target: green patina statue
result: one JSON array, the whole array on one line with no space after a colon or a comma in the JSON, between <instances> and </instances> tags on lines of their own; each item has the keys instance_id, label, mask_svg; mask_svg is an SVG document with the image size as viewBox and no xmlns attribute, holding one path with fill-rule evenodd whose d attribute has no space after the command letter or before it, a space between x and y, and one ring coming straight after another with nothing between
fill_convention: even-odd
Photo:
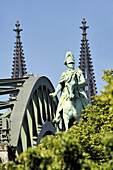
<instances>
[{"instance_id":1,"label":"green patina statue","mask_svg":"<svg viewBox=\"0 0 113 170\"><path fill-rule=\"evenodd\" d=\"M83 109L87 106L88 102L87 96L86 95L83 89L84 83L85 85L85 80L82 71L79 69L74 69L75 61L72 52L68 52L67 51L66 56L64 63L68 68L68 70L62 73L62 74L57 87L54 93L50 93L50 95L53 99L61 90L61 95L58 106L56 114L56 119L55 117L54 122L60 125L61 123L61 114L63 114L63 117L66 131L68 130L69 126L69 121L72 117L73 118L79 123L80 117L81 117L82 109Z\"/></svg>"}]
</instances>

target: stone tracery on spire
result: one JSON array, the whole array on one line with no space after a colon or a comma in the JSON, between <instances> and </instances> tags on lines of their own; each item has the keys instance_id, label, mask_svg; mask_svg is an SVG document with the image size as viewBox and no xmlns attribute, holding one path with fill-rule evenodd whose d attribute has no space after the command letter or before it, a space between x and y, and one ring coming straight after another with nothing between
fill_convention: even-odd
<instances>
[{"instance_id":1,"label":"stone tracery on spire","mask_svg":"<svg viewBox=\"0 0 113 170\"><path fill-rule=\"evenodd\" d=\"M19 21L17 21L16 25L15 23L16 28L12 30L16 32L16 40L14 48L15 48L14 51L13 63L12 67L13 65L12 72L12 76L10 77L14 78L18 78L18 77L20 78L26 75L27 73L26 68L25 59L22 47L23 47L22 44L22 42L20 40L20 32L23 30L19 28L20 26Z\"/></svg>"},{"instance_id":2,"label":"stone tracery on spire","mask_svg":"<svg viewBox=\"0 0 113 170\"><path fill-rule=\"evenodd\" d=\"M91 96L95 96L97 92L96 83L95 79L93 66L92 61L91 55L90 53L90 49L88 45L89 45L88 40L86 36L87 35L86 31L88 27L89 28L90 27L86 26L86 22L84 17L82 23L82 26L80 26L80 30L81 28L83 32L82 35L81 45L80 50L81 48L80 52L79 65L79 67L83 72L86 82L85 87L85 91L86 93L90 104L93 104Z\"/></svg>"}]
</instances>

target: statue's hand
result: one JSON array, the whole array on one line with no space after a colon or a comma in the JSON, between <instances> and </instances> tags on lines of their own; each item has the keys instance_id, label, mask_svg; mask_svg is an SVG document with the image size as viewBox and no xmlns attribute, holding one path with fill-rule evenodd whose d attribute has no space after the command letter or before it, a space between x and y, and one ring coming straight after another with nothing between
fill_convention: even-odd
<instances>
[{"instance_id":1,"label":"statue's hand","mask_svg":"<svg viewBox=\"0 0 113 170\"><path fill-rule=\"evenodd\" d=\"M58 124L59 122L59 120L55 118L56 119L53 119L52 123L54 124Z\"/></svg>"},{"instance_id":2,"label":"statue's hand","mask_svg":"<svg viewBox=\"0 0 113 170\"><path fill-rule=\"evenodd\" d=\"M74 98L74 94L72 92L69 96L70 99L73 99Z\"/></svg>"},{"instance_id":3,"label":"statue's hand","mask_svg":"<svg viewBox=\"0 0 113 170\"><path fill-rule=\"evenodd\" d=\"M56 95L55 91L54 93L50 93L49 96L51 96L53 99Z\"/></svg>"}]
</instances>

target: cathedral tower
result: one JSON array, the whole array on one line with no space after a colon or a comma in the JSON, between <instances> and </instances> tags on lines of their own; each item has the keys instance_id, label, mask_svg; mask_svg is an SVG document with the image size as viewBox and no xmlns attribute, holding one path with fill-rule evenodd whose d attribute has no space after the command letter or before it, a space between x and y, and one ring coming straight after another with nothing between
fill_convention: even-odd
<instances>
[{"instance_id":1,"label":"cathedral tower","mask_svg":"<svg viewBox=\"0 0 113 170\"><path fill-rule=\"evenodd\" d=\"M97 90L96 86L93 66L91 57L89 45L88 40L86 36L87 35L86 30L86 29L90 27L86 26L86 22L84 17L83 19L82 24L83 25L79 28L82 29L83 33L82 34L81 47L80 54L79 63L79 67L83 72L86 82L85 87L84 87L90 104L93 104L91 99L91 95L92 96L96 95L97 91L96 88Z\"/></svg>"},{"instance_id":2,"label":"cathedral tower","mask_svg":"<svg viewBox=\"0 0 113 170\"><path fill-rule=\"evenodd\" d=\"M14 51L13 63L12 67L13 65L12 72L12 76L10 77L15 78L20 78L26 75L27 74L25 60L23 51L22 46L23 48L22 43L20 40L20 32L23 30L19 28L20 25L18 20L16 24L15 23L16 29L14 29L12 30L16 32L16 40L14 48L15 48Z\"/></svg>"}]
</instances>

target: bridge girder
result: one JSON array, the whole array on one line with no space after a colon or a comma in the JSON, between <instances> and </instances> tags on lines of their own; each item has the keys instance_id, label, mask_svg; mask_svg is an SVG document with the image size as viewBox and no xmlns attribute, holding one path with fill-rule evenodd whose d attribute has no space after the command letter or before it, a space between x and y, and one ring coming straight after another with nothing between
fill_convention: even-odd
<instances>
[{"instance_id":1,"label":"bridge girder","mask_svg":"<svg viewBox=\"0 0 113 170\"><path fill-rule=\"evenodd\" d=\"M56 128L53 126L52 121L55 117L58 100L59 99L55 98L54 102L48 94L54 91L54 88L52 84L48 78L43 76L42 77L34 76L36 77L31 77L12 79L5 79L0 81L0 85L3 86L9 86L4 88L2 87L0 90L0 95L6 94L10 94L10 98L8 101L1 101L0 104L0 109L7 108L9 108L7 112L3 114L0 118L2 120L1 133L1 141L8 141L9 145L10 146L15 148L16 152L17 155L24 151L29 147L34 147L32 146L38 145L42 137L48 134L53 134L55 135ZM11 95L12 93L13 95L12 97Z\"/></svg>"}]
</instances>

